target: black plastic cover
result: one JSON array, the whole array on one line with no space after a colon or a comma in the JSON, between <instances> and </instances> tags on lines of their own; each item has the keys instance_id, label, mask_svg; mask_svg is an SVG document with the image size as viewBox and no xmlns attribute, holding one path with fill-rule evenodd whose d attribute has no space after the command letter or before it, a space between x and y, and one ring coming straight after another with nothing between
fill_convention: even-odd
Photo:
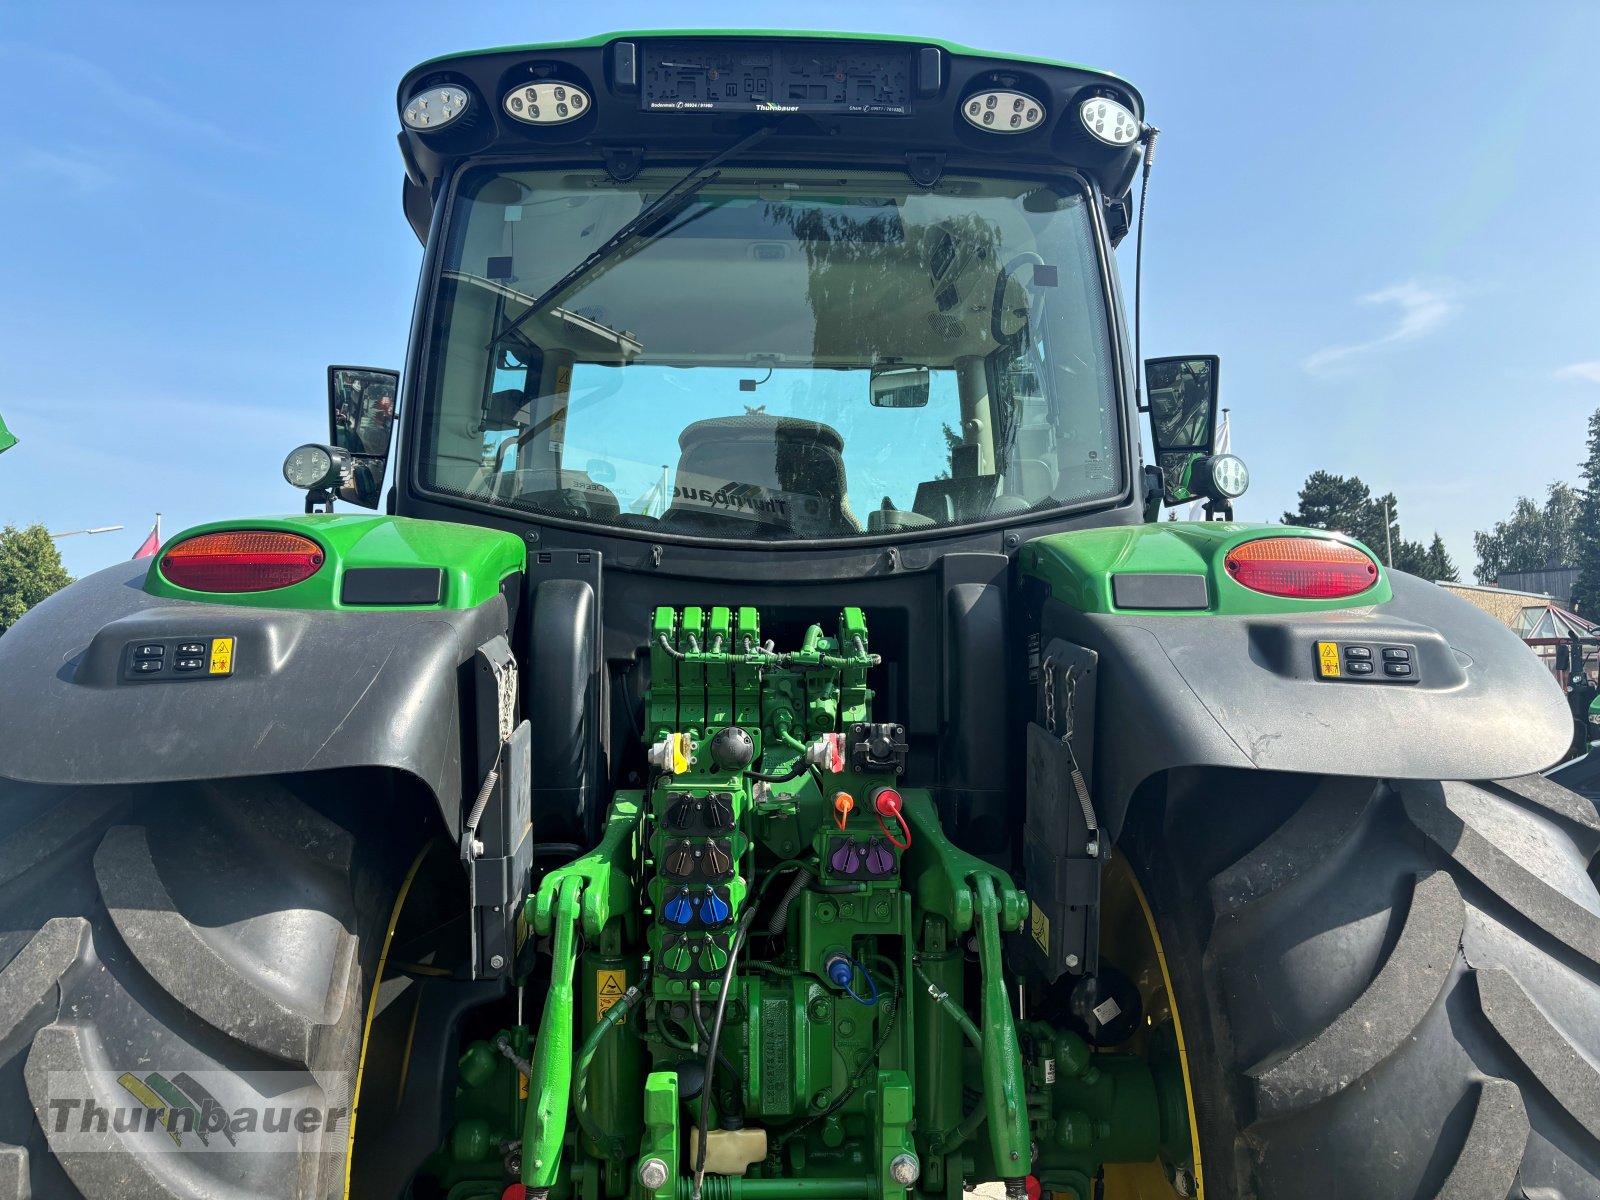
<instances>
[{"instance_id":1,"label":"black plastic cover","mask_svg":"<svg viewBox=\"0 0 1600 1200\"><path fill-rule=\"evenodd\" d=\"M1571 740L1571 718L1560 689L1542 663L1507 627L1436 585L1394 572L1391 602L1334 611L1276 616L1085 614L1052 599L1043 601L1041 633L1045 641L1058 637L1096 651L1100 655L1095 795L1102 822L1115 836L1136 787L1154 774L1174 767L1206 765L1326 775L1404 779L1477 780L1513 777L1538 772L1561 758ZM1317 642L1324 640L1416 647L1419 678L1408 687L1344 686L1318 678Z\"/></svg>"},{"instance_id":2,"label":"black plastic cover","mask_svg":"<svg viewBox=\"0 0 1600 1200\"><path fill-rule=\"evenodd\" d=\"M1094 652L1054 639L1043 648L1035 718L1027 727L1026 815L1023 836L1024 873L1030 902L1029 925L1017 939L1026 962L1048 983L1065 973L1092 974L1098 969L1102 846L1097 830L1091 830L1072 775L1075 766L1091 796L1095 781L1093 772L1098 664Z\"/></svg>"},{"instance_id":3,"label":"black plastic cover","mask_svg":"<svg viewBox=\"0 0 1600 1200\"><path fill-rule=\"evenodd\" d=\"M1209 607L1209 596L1206 576L1200 574L1142 573L1119 573L1112 576L1113 601L1117 607L1125 609L1168 610L1202 610Z\"/></svg>"},{"instance_id":4,"label":"black plastic cover","mask_svg":"<svg viewBox=\"0 0 1600 1200\"><path fill-rule=\"evenodd\" d=\"M438 567L350 567L344 571L341 581L341 603L348 605L396 606L413 605L437 605L442 598L443 570Z\"/></svg>"},{"instance_id":5,"label":"black plastic cover","mask_svg":"<svg viewBox=\"0 0 1600 1200\"><path fill-rule=\"evenodd\" d=\"M602 680L599 668L600 611L597 585L600 566L596 555L592 557L596 583L567 578L530 579L532 598L528 620L528 662L525 670L524 706L533 723L532 763L534 835L537 841L573 841L587 845L596 839L602 803L598 790Z\"/></svg>"},{"instance_id":6,"label":"black plastic cover","mask_svg":"<svg viewBox=\"0 0 1600 1200\"><path fill-rule=\"evenodd\" d=\"M458 674L480 644L506 628L506 602L498 596L474 610L364 613L270 609L168 600L143 592L144 564L118 564L73 584L35 607L0 639L0 776L40 783L88 785L240 777L363 766L393 767L418 778L434 793L451 834L459 833L463 787ZM123 648L129 643L197 636L235 638L231 678L143 687L119 679Z\"/></svg>"}]
</instances>

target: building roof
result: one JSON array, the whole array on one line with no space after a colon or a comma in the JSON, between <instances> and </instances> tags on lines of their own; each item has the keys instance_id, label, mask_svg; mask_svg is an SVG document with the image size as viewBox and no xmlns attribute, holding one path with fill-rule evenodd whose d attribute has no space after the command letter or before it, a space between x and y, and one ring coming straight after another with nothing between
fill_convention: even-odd
<instances>
[{"instance_id":1,"label":"building roof","mask_svg":"<svg viewBox=\"0 0 1600 1200\"><path fill-rule=\"evenodd\" d=\"M1495 586L1448 581L1437 584L1448 590L1460 590L1498 595L1523 596L1542 601L1549 601L1554 599L1549 593L1526 591Z\"/></svg>"},{"instance_id":2,"label":"building roof","mask_svg":"<svg viewBox=\"0 0 1600 1200\"><path fill-rule=\"evenodd\" d=\"M1525 607L1512 629L1526 641L1567 641L1600 637L1600 627L1576 614L1553 603Z\"/></svg>"}]
</instances>

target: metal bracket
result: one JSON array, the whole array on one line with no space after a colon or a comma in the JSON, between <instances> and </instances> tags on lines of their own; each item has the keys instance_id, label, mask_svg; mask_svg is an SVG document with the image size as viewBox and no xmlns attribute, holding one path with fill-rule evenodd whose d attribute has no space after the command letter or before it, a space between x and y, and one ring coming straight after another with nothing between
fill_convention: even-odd
<instances>
[{"instance_id":1,"label":"metal bracket","mask_svg":"<svg viewBox=\"0 0 1600 1200\"><path fill-rule=\"evenodd\" d=\"M601 152L605 170L612 180L619 183L629 182L639 174L643 165L644 149L641 145L627 147L602 147Z\"/></svg>"},{"instance_id":2,"label":"metal bracket","mask_svg":"<svg viewBox=\"0 0 1600 1200\"><path fill-rule=\"evenodd\" d=\"M942 152L920 152L912 151L905 154L907 175L917 184L923 187L933 187L939 182L944 171L946 160L946 154Z\"/></svg>"},{"instance_id":3,"label":"metal bracket","mask_svg":"<svg viewBox=\"0 0 1600 1200\"><path fill-rule=\"evenodd\" d=\"M1109 849L1095 812L1090 787L1094 736L1096 653L1079 646L1055 639L1042 649L1036 719L1027 732L1027 795L1023 850L1031 909L1029 935L1018 940L1035 969L1050 983L1065 973L1076 975L1094 974L1098 968L1099 911L1102 873Z\"/></svg>"}]
</instances>

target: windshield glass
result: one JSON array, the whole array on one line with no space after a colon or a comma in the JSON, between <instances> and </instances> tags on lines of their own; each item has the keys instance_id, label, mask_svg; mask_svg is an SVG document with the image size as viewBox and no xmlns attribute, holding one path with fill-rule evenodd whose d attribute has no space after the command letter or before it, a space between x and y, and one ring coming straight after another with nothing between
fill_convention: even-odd
<instances>
[{"instance_id":1,"label":"windshield glass","mask_svg":"<svg viewBox=\"0 0 1600 1200\"><path fill-rule=\"evenodd\" d=\"M933 190L914 187L905 175L728 167L681 208L648 225L530 317L529 305L680 177L677 171L648 172L624 185L597 171L478 171L464 178L454 204L431 334L420 469L424 487L489 504L629 528L735 539L831 539L959 525L1111 497L1122 489L1114 381L1105 307L1085 194L1060 184L947 176Z\"/></svg>"}]
</instances>

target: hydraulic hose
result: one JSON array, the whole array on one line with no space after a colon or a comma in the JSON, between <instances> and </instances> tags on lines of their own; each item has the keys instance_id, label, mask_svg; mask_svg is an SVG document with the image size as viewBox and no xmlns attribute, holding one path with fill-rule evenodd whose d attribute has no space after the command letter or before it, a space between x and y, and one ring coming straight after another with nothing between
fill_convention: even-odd
<instances>
[{"instance_id":1,"label":"hydraulic hose","mask_svg":"<svg viewBox=\"0 0 1600 1200\"><path fill-rule=\"evenodd\" d=\"M752 905L742 916L730 942L727 963L720 981L719 993L705 1058L705 1092L702 1097L698 1121L698 1142L691 1196L692 1200L701 1200L708 1149L709 1127L709 1099L714 1090L714 1077L719 1043L728 1001L740 951L755 916L755 909Z\"/></svg>"},{"instance_id":2,"label":"hydraulic hose","mask_svg":"<svg viewBox=\"0 0 1600 1200\"><path fill-rule=\"evenodd\" d=\"M775 937L786 931L790 906L798 895L812 882L813 875L808 869L801 867L796 870L793 879L780 898L776 909L767 926L767 932Z\"/></svg>"},{"instance_id":3,"label":"hydraulic hose","mask_svg":"<svg viewBox=\"0 0 1600 1200\"><path fill-rule=\"evenodd\" d=\"M725 1129L740 1129L744 1127L743 1084L742 1076L723 1051L719 1046L716 1061L721 1071L728 1079L722 1095L732 1103L718 1102L721 1127ZM696 1030L703 1042L709 1044L710 1038L697 997L689 1004ZM711 1093L711 1081L708 1077L706 1084L706 1095Z\"/></svg>"},{"instance_id":4,"label":"hydraulic hose","mask_svg":"<svg viewBox=\"0 0 1600 1200\"><path fill-rule=\"evenodd\" d=\"M761 782L776 783L788 782L801 776L807 770L807 764L803 757L795 762L790 769L780 774L768 774L752 771L746 771L744 776L748 779Z\"/></svg>"},{"instance_id":5,"label":"hydraulic hose","mask_svg":"<svg viewBox=\"0 0 1600 1200\"><path fill-rule=\"evenodd\" d=\"M966 1143L985 1123L988 1115L986 1105L980 1100L971 1111L961 1121L948 1139L938 1145L938 1151L942 1154L952 1153Z\"/></svg>"},{"instance_id":6,"label":"hydraulic hose","mask_svg":"<svg viewBox=\"0 0 1600 1200\"><path fill-rule=\"evenodd\" d=\"M950 997L949 993L935 984L926 973L920 963L914 960L913 967L918 979L926 988L929 995L951 1019L955 1021L970 1044L982 1054L984 1045L980 1031L967 1013Z\"/></svg>"},{"instance_id":7,"label":"hydraulic hose","mask_svg":"<svg viewBox=\"0 0 1600 1200\"><path fill-rule=\"evenodd\" d=\"M606 1013L591 1031L581 1049L575 1065L573 1083L573 1099L574 1111L580 1128L605 1158L621 1161L627 1151L620 1139L603 1131L594 1120L588 1109L587 1085L589 1072L594 1058L606 1033L625 1018L643 996L643 989L650 978L648 971Z\"/></svg>"}]
</instances>

